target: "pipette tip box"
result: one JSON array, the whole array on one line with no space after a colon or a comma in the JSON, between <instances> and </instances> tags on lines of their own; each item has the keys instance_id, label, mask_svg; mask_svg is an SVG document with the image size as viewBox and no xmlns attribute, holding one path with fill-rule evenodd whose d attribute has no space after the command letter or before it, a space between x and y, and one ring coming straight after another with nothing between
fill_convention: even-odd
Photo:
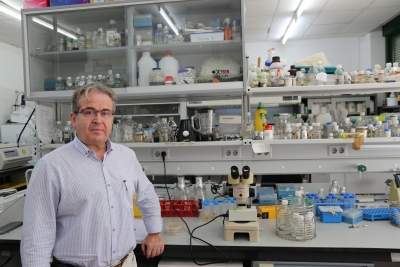
<instances>
[{"instance_id":1,"label":"pipette tip box","mask_svg":"<svg viewBox=\"0 0 400 267\"><path fill-rule=\"evenodd\" d=\"M320 216L321 222L326 223L341 223L342 221L342 217L343 209L338 206L319 206Z\"/></svg>"}]
</instances>

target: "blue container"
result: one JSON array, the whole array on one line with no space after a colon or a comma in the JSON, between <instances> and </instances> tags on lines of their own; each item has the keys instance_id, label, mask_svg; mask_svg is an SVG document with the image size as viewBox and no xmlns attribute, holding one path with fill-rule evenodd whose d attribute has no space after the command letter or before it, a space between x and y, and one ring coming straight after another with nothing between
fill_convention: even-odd
<instances>
[{"instance_id":1,"label":"blue container","mask_svg":"<svg viewBox=\"0 0 400 267\"><path fill-rule=\"evenodd\" d=\"M363 215L364 219L373 221L376 220L389 220L390 218L390 209L388 208L375 208L371 209L363 209Z\"/></svg>"},{"instance_id":2,"label":"blue container","mask_svg":"<svg viewBox=\"0 0 400 267\"><path fill-rule=\"evenodd\" d=\"M144 27L149 26L153 27L153 16L150 14L143 14L145 15L135 16L135 17L133 21L133 26L136 27Z\"/></svg>"},{"instance_id":3,"label":"blue container","mask_svg":"<svg viewBox=\"0 0 400 267\"><path fill-rule=\"evenodd\" d=\"M278 199L290 199L294 197L295 195L296 188L294 184L276 184L277 191L277 195Z\"/></svg>"},{"instance_id":4,"label":"blue container","mask_svg":"<svg viewBox=\"0 0 400 267\"><path fill-rule=\"evenodd\" d=\"M342 210L349 209L351 208L352 204L353 203L315 203L316 215L316 216L320 216L319 206L337 206L341 208Z\"/></svg>"},{"instance_id":5,"label":"blue container","mask_svg":"<svg viewBox=\"0 0 400 267\"><path fill-rule=\"evenodd\" d=\"M77 4L88 4L89 2L89 0L50 0L50 7L55 6L57 6L72 5Z\"/></svg>"},{"instance_id":6,"label":"blue container","mask_svg":"<svg viewBox=\"0 0 400 267\"><path fill-rule=\"evenodd\" d=\"M319 209L321 222L326 223L341 223L342 221L342 216L343 210L338 206L319 206L318 209Z\"/></svg>"},{"instance_id":7,"label":"blue container","mask_svg":"<svg viewBox=\"0 0 400 267\"><path fill-rule=\"evenodd\" d=\"M277 195L275 194L261 194L259 197L259 205L275 205L277 202Z\"/></svg>"},{"instance_id":8,"label":"blue container","mask_svg":"<svg viewBox=\"0 0 400 267\"><path fill-rule=\"evenodd\" d=\"M353 224L363 221L363 214L362 210L352 209L348 209L342 212L342 221L346 223Z\"/></svg>"}]
</instances>

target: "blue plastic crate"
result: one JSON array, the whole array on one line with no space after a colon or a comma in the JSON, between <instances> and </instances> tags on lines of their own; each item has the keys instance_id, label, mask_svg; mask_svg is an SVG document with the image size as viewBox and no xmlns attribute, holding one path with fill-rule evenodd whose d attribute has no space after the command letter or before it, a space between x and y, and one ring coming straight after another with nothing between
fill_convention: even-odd
<instances>
[{"instance_id":1,"label":"blue plastic crate","mask_svg":"<svg viewBox=\"0 0 400 267\"><path fill-rule=\"evenodd\" d=\"M277 192L278 199L283 199L281 198L289 199L293 198L295 195L296 188L295 185L291 184L276 184Z\"/></svg>"},{"instance_id":2,"label":"blue plastic crate","mask_svg":"<svg viewBox=\"0 0 400 267\"><path fill-rule=\"evenodd\" d=\"M141 15L135 16L135 17L133 21L133 26L136 27L140 27L153 26L153 16L150 14L143 14L145 15Z\"/></svg>"},{"instance_id":3,"label":"blue plastic crate","mask_svg":"<svg viewBox=\"0 0 400 267\"><path fill-rule=\"evenodd\" d=\"M344 210L349 209L351 208L353 203L344 203L339 202L335 203L315 203L316 215L316 216L320 216L319 207L320 206L338 206L342 209Z\"/></svg>"},{"instance_id":4,"label":"blue plastic crate","mask_svg":"<svg viewBox=\"0 0 400 267\"><path fill-rule=\"evenodd\" d=\"M321 222L326 223L341 223L342 221L342 215L343 211L340 207L336 206L319 206L318 211L319 209L320 214L320 218Z\"/></svg>"},{"instance_id":5,"label":"blue plastic crate","mask_svg":"<svg viewBox=\"0 0 400 267\"><path fill-rule=\"evenodd\" d=\"M373 221L376 220L389 220L390 218L390 208L375 208L373 209L363 209L363 215L364 219ZM395 209L400 211L400 207L399 209Z\"/></svg>"}]
</instances>

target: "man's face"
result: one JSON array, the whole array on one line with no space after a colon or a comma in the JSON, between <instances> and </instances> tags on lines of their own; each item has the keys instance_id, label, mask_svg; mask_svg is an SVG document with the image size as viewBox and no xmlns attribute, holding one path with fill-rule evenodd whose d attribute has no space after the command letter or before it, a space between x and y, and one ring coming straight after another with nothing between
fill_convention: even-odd
<instances>
[{"instance_id":1,"label":"man's face","mask_svg":"<svg viewBox=\"0 0 400 267\"><path fill-rule=\"evenodd\" d=\"M80 109L78 114L71 112L70 116L73 127L74 127L79 138L86 146L101 146L106 142L112 130L113 116L112 114L109 118L105 118L101 115L108 112L112 113L113 107L113 103L111 98L107 94L95 92L90 92L87 99L85 94L81 95L79 101L80 105ZM88 114L92 114L97 112L96 117L88 116Z\"/></svg>"}]
</instances>

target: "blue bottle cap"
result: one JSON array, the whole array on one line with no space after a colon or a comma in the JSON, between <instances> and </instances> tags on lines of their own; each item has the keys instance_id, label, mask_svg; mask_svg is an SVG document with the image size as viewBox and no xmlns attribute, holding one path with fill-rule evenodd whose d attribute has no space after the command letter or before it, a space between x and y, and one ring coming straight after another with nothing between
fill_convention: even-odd
<instances>
[{"instance_id":1,"label":"blue bottle cap","mask_svg":"<svg viewBox=\"0 0 400 267\"><path fill-rule=\"evenodd\" d=\"M154 129L152 127L148 127L148 131L152 131Z\"/></svg>"},{"instance_id":2,"label":"blue bottle cap","mask_svg":"<svg viewBox=\"0 0 400 267\"><path fill-rule=\"evenodd\" d=\"M205 206L209 206L210 204L211 203L207 200L203 200L205 201L202 201L202 204Z\"/></svg>"},{"instance_id":3,"label":"blue bottle cap","mask_svg":"<svg viewBox=\"0 0 400 267\"><path fill-rule=\"evenodd\" d=\"M233 197L228 197L229 202L230 201L234 199Z\"/></svg>"},{"instance_id":4,"label":"blue bottle cap","mask_svg":"<svg viewBox=\"0 0 400 267\"><path fill-rule=\"evenodd\" d=\"M329 196L334 196L336 194L330 193L329 192Z\"/></svg>"},{"instance_id":5,"label":"blue bottle cap","mask_svg":"<svg viewBox=\"0 0 400 267\"><path fill-rule=\"evenodd\" d=\"M320 199L320 196L317 195L313 198L317 199Z\"/></svg>"},{"instance_id":6,"label":"blue bottle cap","mask_svg":"<svg viewBox=\"0 0 400 267\"><path fill-rule=\"evenodd\" d=\"M390 132L391 130L392 129L386 128L385 127L385 132Z\"/></svg>"},{"instance_id":7,"label":"blue bottle cap","mask_svg":"<svg viewBox=\"0 0 400 267\"><path fill-rule=\"evenodd\" d=\"M327 196L326 199L332 199L332 196Z\"/></svg>"},{"instance_id":8,"label":"blue bottle cap","mask_svg":"<svg viewBox=\"0 0 400 267\"><path fill-rule=\"evenodd\" d=\"M182 69L177 72L179 73L184 73L188 72L188 70L184 69Z\"/></svg>"},{"instance_id":9,"label":"blue bottle cap","mask_svg":"<svg viewBox=\"0 0 400 267\"><path fill-rule=\"evenodd\" d=\"M332 196L333 199L338 199L338 197L336 196Z\"/></svg>"},{"instance_id":10,"label":"blue bottle cap","mask_svg":"<svg viewBox=\"0 0 400 267\"><path fill-rule=\"evenodd\" d=\"M354 198L355 200L356 196L352 195L351 197L350 195L350 198Z\"/></svg>"},{"instance_id":11,"label":"blue bottle cap","mask_svg":"<svg viewBox=\"0 0 400 267\"><path fill-rule=\"evenodd\" d=\"M213 204L215 205L219 205L219 201L217 200L213 200Z\"/></svg>"},{"instance_id":12,"label":"blue bottle cap","mask_svg":"<svg viewBox=\"0 0 400 267\"><path fill-rule=\"evenodd\" d=\"M327 122L327 125L332 125L332 122Z\"/></svg>"},{"instance_id":13,"label":"blue bottle cap","mask_svg":"<svg viewBox=\"0 0 400 267\"><path fill-rule=\"evenodd\" d=\"M234 198L233 200L232 198L231 203L236 204L236 200Z\"/></svg>"},{"instance_id":14,"label":"blue bottle cap","mask_svg":"<svg viewBox=\"0 0 400 267\"><path fill-rule=\"evenodd\" d=\"M222 198L221 203L226 203L227 202L224 198L223 200Z\"/></svg>"},{"instance_id":15,"label":"blue bottle cap","mask_svg":"<svg viewBox=\"0 0 400 267\"><path fill-rule=\"evenodd\" d=\"M388 123L389 121L388 120L384 120L383 123Z\"/></svg>"},{"instance_id":16,"label":"blue bottle cap","mask_svg":"<svg viewBox=\"0 0 400 267\"><path fill-rule=\"evenodd\" d=\"M350 198L350 196L346 195L343 197L346 199Z\"/></svg>"},{"instance_id":17,"label":"blue bottle cap","mask_svg":"<svg viewBox=\"0 0 400 267\"><path fill-rule=\"evenodd\" d=\"M307 197L310 198L312 197L312 194L306 194Z\"/></svg>"}]
</instances>

